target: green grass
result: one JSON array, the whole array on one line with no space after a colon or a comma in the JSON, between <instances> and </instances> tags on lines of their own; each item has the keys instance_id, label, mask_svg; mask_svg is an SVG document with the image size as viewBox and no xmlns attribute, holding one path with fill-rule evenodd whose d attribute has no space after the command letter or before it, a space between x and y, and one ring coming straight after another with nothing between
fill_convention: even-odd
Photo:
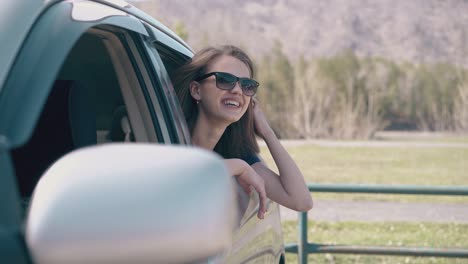
<instances>
[{"instance_id":1,"label":"green grass","mask_svg":"<svg viewBox=\"0 0 468 264\"><path fill-rule=\"evenodd\" d=\"M396 246L415 247L435 247L458 248L468 248L468 224L456 224L452 223L448 224L430 223L373 223L351 222L315 222L309 221L309 233L308 231L309 242L329 244ZM379 256L330 254L319 254L315 255L309 255L309 263L422 263L468 263L467 259L444 258L422 257ZM297 242L297 225L295 221L285 221L283 224L284 243ZM287 263L297 263L297 255L288 253L286 256Z\"/></svg>"},{"instance_id":2,"label":"green grass","mask_svg":"<svg viewBox=\"0 0 468 264\"><path fill-rule=\"evenodd\" d=\"M285 147L297 163L308 183L370 184L385 184L432 185L468 186L468 148L410 147L335 147L318 146L311 143L307 144ZM468 202L468 197L426 196L346 194L333 194L315 193L314 198L358 200L370 200L413 201ZM276 170L271 156L266 147L261 147L261 154L271 169Z\"/></svg>"}]
</instances>

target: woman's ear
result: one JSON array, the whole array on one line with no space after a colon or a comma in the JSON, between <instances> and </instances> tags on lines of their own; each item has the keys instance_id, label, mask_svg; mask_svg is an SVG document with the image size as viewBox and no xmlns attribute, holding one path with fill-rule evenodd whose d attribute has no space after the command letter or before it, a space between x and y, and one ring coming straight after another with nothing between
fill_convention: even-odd
<instances>
[{"instance_id":1,"label":"woman's ear","mask_svg":"<svg viewBox=\"0 0 468 264\"><path fill-rule=\"evenodd\" d=\"M194 81L192 81L189 86L191 95L196 101L200 101L201 100L200 89L200 84L198 82Z\"/></svg>"}]
</instances>

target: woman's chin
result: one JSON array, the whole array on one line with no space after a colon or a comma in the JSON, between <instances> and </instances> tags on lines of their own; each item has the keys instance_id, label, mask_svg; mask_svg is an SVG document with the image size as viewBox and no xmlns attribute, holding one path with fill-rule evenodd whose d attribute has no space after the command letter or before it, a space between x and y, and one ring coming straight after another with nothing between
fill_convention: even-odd
<instances>
[{"instance_id":1,"label":"woman's chin","mask_svg":"<svg viewBox=\"0 0 468 264\"><path fill-rule=\"evenodd\" d=\"M234 109L229 109L228 111L222 111L225 109L222 109L219 113L224 120L228 122L233 123L239 121L245 112L239 111L241 109L236 109L238 111L233 111Z\"/></svg>"},{"instance_id":2,"label":"woman's chin","mask_svg":"<svg viewBox=\"0 0 468 264\"><path fill-rule=\"evenodd\" d=\"M240 119L240 117L226 117L225 120L227 123L231 124L239 121Z\"/></svg>"},{"instance_id":3,"label":"woman's chin","mask_svg":"<svg viewBox=\"0 0 468 264\"><path fill-rule=\"evenodd\" d=\"M222 117L222 119L226 122L230 124L234 123L240 120L242 116L243 115L238 114L234 114L230 113L232 114L224 114Z\"/></svg>"}]
</instances>

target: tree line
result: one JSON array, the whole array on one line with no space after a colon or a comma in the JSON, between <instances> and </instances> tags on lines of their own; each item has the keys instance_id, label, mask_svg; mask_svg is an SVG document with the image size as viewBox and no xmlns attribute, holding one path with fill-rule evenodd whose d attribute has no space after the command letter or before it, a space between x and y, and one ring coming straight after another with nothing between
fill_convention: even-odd
<instances>
[{"instance_id":1,"label":"tree line","mask_svg":"<svg viewBox=\"0 0 468 264\"><path fill-rule=\"evenodd\" d=\"M308 59L301 57L293 63L282 50L281 43L277 42L270 53L257 61L257 77L261 84L257 96L276 133L282 138L325 138L348 139L371 139L376 132L387 129L402 130L447 131L468 132L468 70L446 63L424 64L398 63L382 58L358 57L350 49L329 58Z\"/></svg>"},{"instance_id":2,"label":"tree line","mask_svg":"<svg viewBox=\"0 0 468 264\"><path fill-rule=\"evenodd\" d=\"M368 139L373 137L376 132L384 130L403 130L468 132L468 70L448 63L419 64L411 63L398 63L387 59L374 57L359 57L350 50L346 50L332 57L307 59L303 56L295 61L290 60L284 52L280 41L276 41L270 53L260 58L256 57L257 78L261 84L257 96L271 125L280 138L301 138ZM176 33L186 40L189 35L182 22L177 22L174 27ZM243 49L248 51L248 46L240 45Z\"/></svg>"}]
</instances>

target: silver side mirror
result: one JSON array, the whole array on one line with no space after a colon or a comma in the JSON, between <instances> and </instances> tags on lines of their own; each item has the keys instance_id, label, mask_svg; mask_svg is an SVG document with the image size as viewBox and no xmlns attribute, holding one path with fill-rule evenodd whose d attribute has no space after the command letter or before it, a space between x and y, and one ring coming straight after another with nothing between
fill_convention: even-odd
<instances>
[{"instance_id":1,"label":"silver side mirror","mask_svg":"<svg viewBox=\"0 0 468 264\"><path fill-rule=\"evenodd\" d=\"M34 263L184 263L200 261L220 253L226 248L230 246L232 233L235 229L236 207L233 177L229 175L222 160L213 154L199 149L177 146L166 146L150 144L110 144L77 150L63 157L48 169L39 182L34 193L26 223L26 241Z\"/></svg>"}]
</instances>

